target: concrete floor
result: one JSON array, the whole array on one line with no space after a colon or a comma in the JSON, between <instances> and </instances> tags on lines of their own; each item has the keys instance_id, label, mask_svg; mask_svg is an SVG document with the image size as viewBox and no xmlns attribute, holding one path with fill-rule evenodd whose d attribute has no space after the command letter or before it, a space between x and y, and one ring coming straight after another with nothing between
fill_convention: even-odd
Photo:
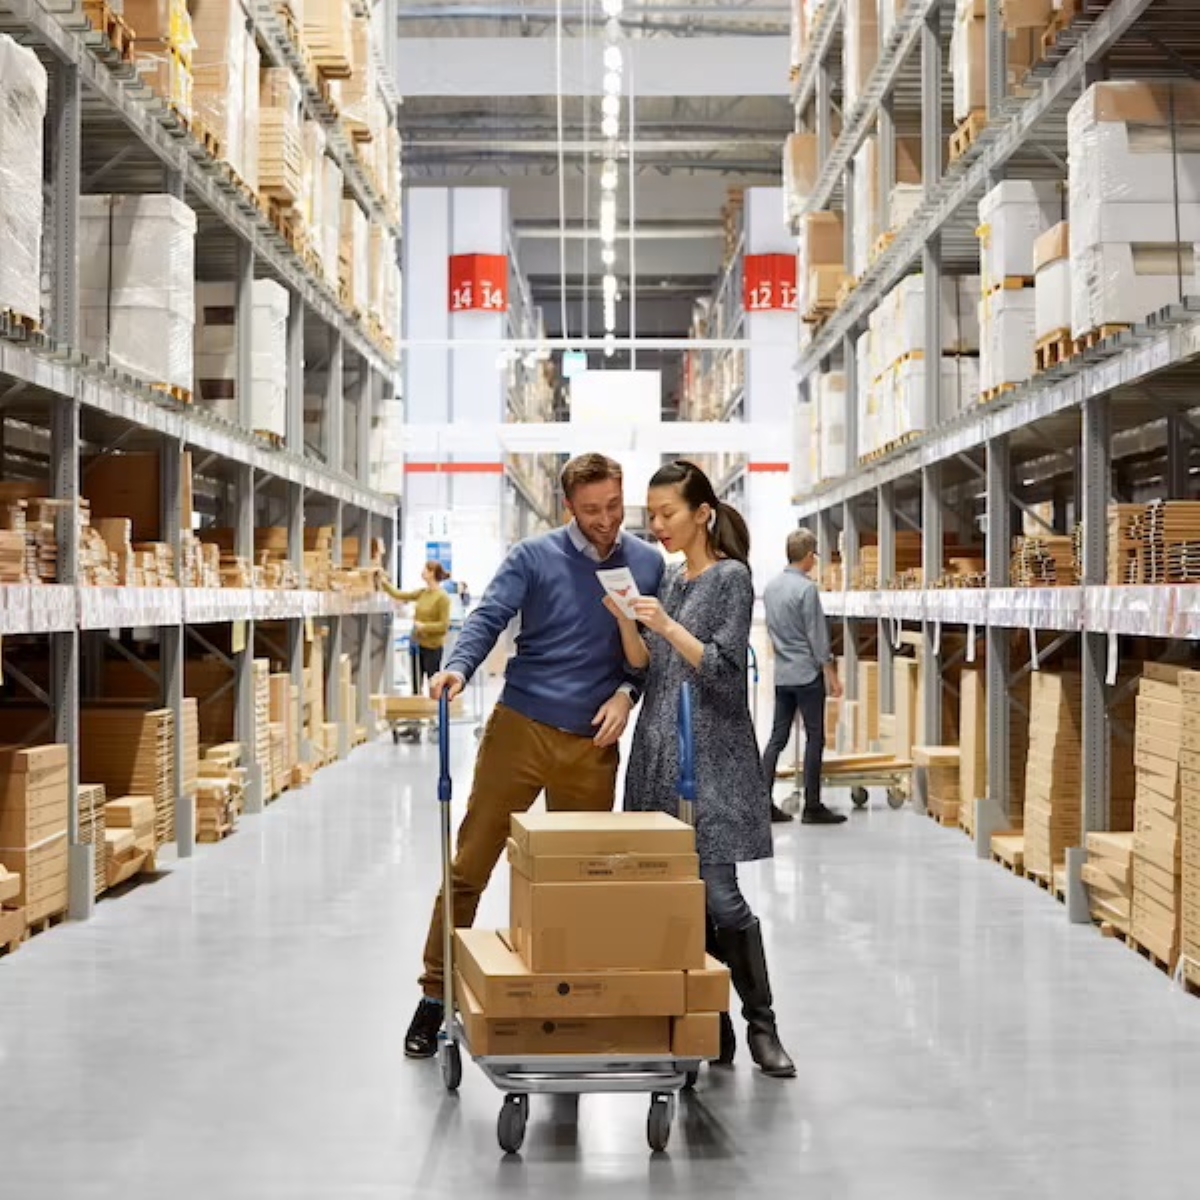
<instances>
[{"instance_id":1,"label":"concrete floor","mask_svg":"<svg viewBox=\"0 0 1200 1200\"><path fill-rule=\"evenodd\" d=\"M460 1096L446 1097L435 1064L405 1062L400 1044L414 1002L419 950L438 870L433 749L375 743L243 825L236 836L118 899L103 901L90 924L61 926L0 963L0 1195L23 1199L375 1200L460 1194L594 1197L789 1195L815 1200L1085 1195L1089 1200L1186 1196L1200 1168L1200 1000L1188 999L1121 945L1067 924L1063 909L1034 887L972 857L963 836L877 802L841 829L782 828L774 861L744 871L747 893L766 926L783 1035L801 1070L795 1082L768 1081L742 1057L735 1071L707 1073L681 1108L668 1155L648 1154L642 1097L534 1098L523 1156L504 1160L494 1138L499 1095L469 1062ZM456 732L460 807L466 796L472 740ZM485 900L481 924L505 920L503 876Z\"/></svg>"}]
</instances>

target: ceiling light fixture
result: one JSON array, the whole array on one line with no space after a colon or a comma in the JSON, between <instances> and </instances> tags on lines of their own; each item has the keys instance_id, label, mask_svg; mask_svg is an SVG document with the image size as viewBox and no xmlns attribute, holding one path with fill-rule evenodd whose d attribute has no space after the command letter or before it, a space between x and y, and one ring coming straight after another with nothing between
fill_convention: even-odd
<instances>
[{"instance_id":1,"label":"ceiling light fixture","mask_svg":"<svg viewBox=\"0 0 1200 1200\"><path fill-rule=\"evenodd\" d=\"M623 0L602 0L602 8L606 16L612 20L614 20L620 16L624 8Z\"/></svg>"}]
</instances>

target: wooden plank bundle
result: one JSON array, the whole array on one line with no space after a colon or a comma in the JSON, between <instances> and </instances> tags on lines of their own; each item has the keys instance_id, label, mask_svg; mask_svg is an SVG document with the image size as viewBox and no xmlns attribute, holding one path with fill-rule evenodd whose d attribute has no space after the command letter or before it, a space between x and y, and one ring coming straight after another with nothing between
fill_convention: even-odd
<instances>
[{"instance_id":1,"label":"wooden plank bundle","mask_svg":"<svg viewBox=\"0 0 1200 1200\"><path fill-rule=\"evenodd\" d=\"M1030 873L1049 879L1054 865L1065 857L1065 848L1075 844L1081 827L1081 678L1077 673L1042 671L1032 673L1030 701L1029 749L1023 814L1025 867Z\"/></svg>"},{"instance_id":2,"label":"wooden plank bundle","mask_svg":"<svg viewBox=\"0 0 1200 1200\"><path fill-rule=\"evenodd\" d=\"M265 784L269 787L271 780L272 748L270 729L270 662L266 659L254 659L251 665L254 701L255 759L262 769Z\"/></svg>"},{"instance_id":3,"label":"wooden plank bundle","mask_svg":"<svg viewBox=\"0 0 1200 1200\"><path fill-rule=\"evenodd\" d=\"M1141 582L1141 554L1143 539L1143 520L1146 506L1141 504L1113 504L1108 507L1108 534L1107 583L1114 586L1136 584Z\"/></svg>"},{"instance_id":4,"label":"wooden plank bundle","mask_svg":"<svg viewBox=\"0 0 1200 1200\"><path fill-rule=\"evenodd\" d=\"M306 586L311 589L328 590L333 566L333 527L329 526L307 527L304 532L304 566Z\"/></svg>"},{"instance_id":5,"label":"wooden plank bundle","mask_svg":"<svg viewBox=\"0 0 1200 1200\"><path fill-rule=\"evenodd\" d=\"M260 105L258 135L259 159L259 190L285 208L297 204L302 196L304 175L302 127L302 95L297 81L289 68L266 68L260 74Z\"/></svg>"},{"instance_id":6,"label":"wooden plank bundle","mask_svg":"<svg viewBox=\"0 0 1200 1200\"><path fill-rule=\"evenodd\" d=\"M1132 915L1133 893L1133 852L1134 834L1130 832L1089 833L1086 838L1087 860L1082 869L1082 878L1088 892L1090 911L1094 920L1105 922L1122 933L1129 934Z\"/></svg>"},{"instance_id":7,"label":"wooden plank bundle","mask_svg":"<svg viewBox=\"0 0 1200 1200\"><path fill-rule=\"evenodd\" d=\"M65 913L68 901L68 769L67 746L55 744L33 748L10 747L0 748L0 863L21 877L20 891L13 900L15 907L24 908L26 921L30 924Z\"/></svg>"},{"instance_id":8,"label":"wooden plank bundle","mask_svg":"<svg viewBox=\"0 0 1200 1200\"><path fill-rule=\"evenodd\" d=\"M181 791L184 796L194 796L199 775L200 747L199 702L197 698L185 696L182 703L182 716L183 726L181 734L183 741L183 761Z\"/></svg>"},{"instance_id":9,"label":"wooden plank bundle","mask_svg":"<svg viewBox=\"0 0 1200 1200\"><path fill-rule=\"evenodd\" d=\"M109 792L116 795L142 795L152 797L155 809L155 829L158 846L175 840L173 770L174 720L170 709L144 710L138 707L89 707L83 709L80 719L80 773L104 783Z\"/></svg>"},{"instance_id":10,"label":"wooden plank bundle","mask_svg":"<svg viewBox=\"0 0 1200 1200\"><path fill-rule=\"evenodd\" d=\"M1146 663L1136 702L1135 754L1137 766L1137 786L1134 819L1131 938L1173 969L1179 954L1181 906L1181 822L1182 818L1181 757L1188 700L1182 689L1184 670L1158 663ZM1191 707L1195 707L1200 695L1192 695ZM1195 682L1200 685L1200 674L1195 674ZM1196 742L1200 746L1200 723Z\"/></svg>"},{"instance_id":11,"label":"wooden plank bundle","mask_svg":"<svg viewBox=\"0 0 1200 1200\"><path fill-rule=\"evenodd\" d=\"M129 795L106 802L107 886L114 887L127 880L153 862L158 842L156 831L157 817L155 798L148 795Z\"/></svg>"},{"instance_id":12,"label":"wooden plank bundle","mask_svg":"<svg viewBox=\"0 0 1200 1200\"><path fill-rule=\"evenodd\" d=\"M1200 673L1190 671L1180 674L1180 686L1184 712L1181 735L1182 746L1180 779L1181 816L1180 829L1182 841L1180 854L1181 890L1181 923L1180 938L1184 977L1189 984L1200 988L1200 715Z\"/></svg>"},{"instance_id":13,"label":"wooden plank bundle","mask_svg":"<svg viewBox=\"0 0 1200 1200\"><path fill-rule=\"evenodd\" d=\"M99 897L107 888L107 844L105 835L107 822L105 807L106 803L106 790L102 784L82 784L78 785L79 811L79 842L84 845L92 845L94 849L94 864L93 871L94 897Z\"/></svg>"},{"instance_id":14,"label":"wooden plank bundle","mask_svg":"<svg viewBox=\"0 0 1200 1200\"><path fill-rule=\"evenodd\" d=\"M196 801L197 822L196 831L197 841L201 843L217 842L235 830L239 813L238 801L241 790L232 774L225 773L217 775L205 775L199 780Z\"/></svg>"},{"instance_id":15,"label":"wooden plank bundle","mask_svg":"<svg viewBox=\"0 0 1200 1200\"><path fill-rule=\"evenodd\" d=\"M961 796L960 765L960 748L951 746L914 746L912 754L914 768L923 773L925 782L925 795L928 811L946 825L958 824Z\"/></svg>"},{"instance_id":16,"label":"wooden plank bundle","mask_svg":"<svg viewBox=\"0 0 1200 1200\"><path fill-rule=\"evenodd\" d=\"M1072 536L1045 535L1041 536L1018 536L1014 538L1010 575L1012 587L1041 587L1074 586L1078 583L1074 540Z\"/></svg>"}]
</instances>

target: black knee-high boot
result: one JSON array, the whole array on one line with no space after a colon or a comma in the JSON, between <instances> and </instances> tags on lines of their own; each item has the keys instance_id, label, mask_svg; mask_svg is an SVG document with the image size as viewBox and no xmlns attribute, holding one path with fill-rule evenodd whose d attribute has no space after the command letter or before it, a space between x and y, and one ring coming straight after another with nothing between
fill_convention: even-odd
<instances>
[{"instance_id":1,"label":"black knee-high boot","mask_svg":"<svg viewBox=\"0 0 1200 1200\"><path fill-rule=\"evenodd\" d=\"M747 928L740 930L717 930L717 939L723 961L729 966L733 984L743 1002L743 1014L748 1026L748 1044L753 1059L765 1074L775 1077L793 1077L796 1073L795 1065L781 1043L777 1031L760 924L756 917Z\"/></svg>"},{"instance_id":2,"label":"black knee-high boot","mask_svg":"<svg viewBox=\"0 0 1200 1200\"><path fill-rule=\"evenodd\" d=\"M732 1021L728 1012L722 1012L720 1016L720 1030L719 1057L714 1061L715 1065L729 1066L733 1064L736 1052L736 1037ZM720 943L717 929L711 918L706 919L706 951L710 956L727 965Z\"/></svg>"}]
</instances>

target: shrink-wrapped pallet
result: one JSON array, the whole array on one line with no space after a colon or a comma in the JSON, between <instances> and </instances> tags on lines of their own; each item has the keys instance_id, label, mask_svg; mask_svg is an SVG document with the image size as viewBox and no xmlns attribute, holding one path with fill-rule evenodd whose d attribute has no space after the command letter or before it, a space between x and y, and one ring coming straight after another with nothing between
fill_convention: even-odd
<instances>
[{"instance_id":1,"label":"shrink-wrapped pallet","mask_svg":"<svg viewBox=\"0 0 1200 1200\"><path fill-rule=\"evenodd\" d=\"M36 54L0 33L0 310L8 310L35 320L40 318L40 266L43 223L42 164L47 96L47 74Z\"/></svg>"},{"instance_id":2,"label":"shrink-wrapped pallet","mask_svg":"<svg viewBox=\"0 0 1200 1200\"><path fill-rule=\"evenodd\" d=\"M167 195L92 195L79 198L79 232L80 344L85 353L151 383L191 392L193 377L194 278L196 215L184 202Z\"/></svg>"},{"instance_id":3,"label":"shrink-wrapped pallet","mask_svg":"<svg viewBox=\"0 0 1200 1200\"><path fill-rule=\"evenodd\" d=\"M122 7L122 16L136 36L133 53L135 70L143 83L188 121L194 117L194 56L196 49L194 26L185 0L126 0Z\"/></svg>"},{"instance_id":4,"label":"shrink-wrapped pallet","mask_svg":"<svg viewBox=\"0 0 1200 1200\"><path fill-rule=\"evenodd\" d=\"M979 301L979 320L981 335L980 358L980 390L985 394L996 389L1014 387L1026 382L1033 376L1035 365L1036 323L1036 293L1034 288L998 289Z\"/></svg>"},{"instance_id":5,"label":"shrink-wrapped pallet","mask_svg":"<svg viewBox=\"0 0 1200 1200\"><path fill-rule=\"evenodd\" d=\"M222 157L242 179L246 179L245 149L248 127L244 108L247 85L246 73L249 65L246 43L251 38L246 29L246 17L240 0L193 0L191 7L192 27L196 44L193 56L193 105L196 117L220 140Z\"/></svg>"},{"instance_id":6,"label":"shrink-wrapped pallet","mask_svg":"<svg viewBox=\"0 0 1200 1200\"><path fill-rule=\"evenodd\" d=\"M305 0L303 16L303 33L314 62L320 72L331 78L345 79L350 70L351 7L347 0Z\"/></svg>"},{"instance_id":7,"label":"shrink-wrapped pallet","mask_svg":"<svg viewBox=\"0 0 1200 1200\"><path fill-rule=\"evenodd\" d=\"M818 376L816 382L818 468L820 482L843 477L848 469L846 380L843 372L828 372Z\"/></svg>"},{"instance_id":8,"label":"shrink-wrapped pallet","mask_svg":"<svg viewBox=\"0 0 1200 1200\"><path fill-rule=\"evenodd\" d=\"M1065 218L1067 201L1064 186L1056 181L1005 180L989 191L979 203L980 272L984 294L1009 282L1026 281L1034 275L1034 246L1039 237Z\"/></svg>"},{"instance_id":9,"label":"shrink-wrapped pallet","mask_svg":"<svg viewBox=\"0 0 1200 1200\"><path fill-rule=\"evenodd\" d=\"M880 44L879 18L877 0L846 0L845 27L843 45L844 89L844 105L847 111L854 107L865 88L878 60Z\"/></svg>"},{"instance_id":10,"label":"shrink-wrapped pallet","mask_svg":"<svg viewBox=\"0 0 1200 1200\"><path fill-rule=\"evenodd\" d=\"M1035 284L1035 333L1039 342L1054 335L1069 336L1071 328L1071 270L1069 246L1069 226L1063 221L1039 237L1034 252Z\"/></svg>"},{"instance_id":11,"label":"shrink-wrapped pallet","mask_svg":"<svg viewBox=\"0 0 1200 1200\"><path fill-rule=\"evenodd\" d=\"M270 68L260 72L260 102L258 143L259 151L259 190L286 208L300 202L304 185L302 129L302 95L298 81L289 69Z\"/></svg>"},{"instance_id":12,"label":"shrink-wrapped pallet","mask_svg":"<svg viewBox=\"0 0 1200 1200\"><path fill-rule=\"evenodd\" d=\"M343 198L339 256L339 283L344 296L350 307L361 312L367 311L368 306L369 272L368 268L369 246L369 223L366 214L353 198Z\"/></svg>"},{"instance_id":13,"label":"shrink-wrapped pallet","mask_svg":"<svg viewBox=\"0 0 1200 1200\"><path fill-rule=\"evenodd\" d=\"M339 261L340 257L344 178L341 169L333 159L326 157L321 164L322 185L321 222L313 231L314 240L317 242L324 280L333 292L337 292L340 278Z\"/></svg>"},{"instance_id":14,"label":"shrink-wrapped pallet","mask_svg":"<svg viewBox=\"0 0 1200 1200\"><path fill-rule=\"evenodd\" d=\"M371 27L368 17L356 14L351 17L349 48L350 72L348 78L340 82L340 109L343 120L352 135L358 138L371 137L370 120L371 99L377 96L376 69L371 47Z\"/></svg>"}]
</instances>

